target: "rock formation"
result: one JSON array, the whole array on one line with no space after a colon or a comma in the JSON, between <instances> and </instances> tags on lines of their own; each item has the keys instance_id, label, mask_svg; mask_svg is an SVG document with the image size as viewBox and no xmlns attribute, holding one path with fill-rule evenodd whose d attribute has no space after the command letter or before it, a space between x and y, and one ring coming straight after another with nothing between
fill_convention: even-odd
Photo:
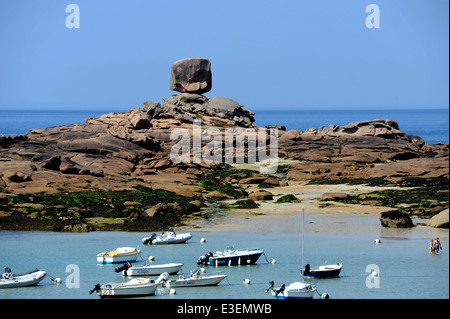
<instances>
[{"instance_id":1,"label":"rock formation","mask_svg":"<svg viewBox=\"0 0 450 319\"><path fill-rule=\"evenodd\" d=\"M449 209L447 208L438 214L432 217L427 224L427 226L438 228L449 228Z\"/></svg>"},{"instance_id":2,"label":"rock formation","mask_svg":"<svg viewBox=\"0 0 450 319\"><path fill-rule=\"evenodd\" d=\"M246 109L236 101L226 97L207 97L201 94L211 90L211 63L205 59L186 59L175 62L172 68L170 88L179 92L159 102L145 101L142 106L125 112L113 113L86 119L85 123L30 130L24 135L0 136L0 200L19 194L30 196L37 193L62 193L91 190L123 191L141 186L167 190L180 195L210 199L218 196L217 191L207 191L196 182L195 174L210 170L210 165L205 163L172 163L169 154L176 141L171 139L171 132L176 128L184 128L192 132L194 120L201 120L202 129L214 128L222 131L226 128L241 128L267 131L271 128L278 128L278 153L280 157L299 161L289 166L286 176L288 180L301 181L320 179L330 179L380 177L396 180L407 178L449 178L449 144L427 145L420 137L404 134L394 120L376 120L351 123L345 126L333 126L309 129L305 131L291 130L286 132L283 126L258 127L254 125L254 113ZM265 182L271 185L281 185L278 181L256 174L245 178L231 177L229 182L242 185ZM255 194L251 196L256 200L271 198L267 195ZM202 145L208 144L209 139L202 139Z\"/></svg>"},{"instance_id":3,"label":"rock formation","mask_svg":"<svg viewBox=\"0 0 450 319\"><path fill-rule=\"evenodd\" d=\"M409 215L400 211L393 210L395 211L390 211L381 213L380 218L381 225L384 227L397 228L407 228L414 227L414 225Z\"/></svg>"}]
</instances>

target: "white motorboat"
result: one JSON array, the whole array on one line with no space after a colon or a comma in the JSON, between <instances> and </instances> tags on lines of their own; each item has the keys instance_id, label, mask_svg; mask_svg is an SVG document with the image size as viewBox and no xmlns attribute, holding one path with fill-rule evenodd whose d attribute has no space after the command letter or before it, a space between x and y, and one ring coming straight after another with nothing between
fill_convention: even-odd
<instances>
[{"instance_id":1,"label":"white motorboat","mask_svg":"<svg viewBox=\"0 0 450 319\"><path fill-rule=\"evenodd\" d=\"M46 277L47 273L38 269L37 268L27 272L15 274L14 275L9 267L5 267L4 272L0 277L0 288L9 288L29 286L36 285Z\"/></svg>"},{"instance_id":2,"label":"white motorboat","mask_svg":"<svg viewBox=\"0 0 450 319\"><path fill-rule=\"evenodd\" d=\"M184 264L180 263L171 263L155 265L151 265L147 264L142 266L132 266L132 264L128 262L129 263L124 263L124 265L115 269L116 272L121 272L125 276L145 276L160 275L165 272L171 274L177 274Z\"/></svg>"},{"instance_id":3,"label":"white motorboat","mask_svg":"<svg viewBox=\"0 0 450 319\"><path fill-rule=\"evenodd\" d=\"M165 282L164 285L169 288L184 287L189 287L210 286L217 285L228 276L223 274L211 275L204 275L200 274L200 271L192 271L189 276L180 275L177 279L171 279Z\"/></svg>"},{"instance_id":4,"label":"white motorboat","mask_svg":"<svg viewBox=\"0 0 450 319\"><path fill-rule=\"evenodd\" d=\"M124 283L110 283L102 285L98 284L89 292L91 294L95 292L102 298L124 297L128 297L145 296L154 295L157 289L161 282L168 279L169 275L165 273L160 276L156 281L152 279L148 278L136 278Z\"/></svg>"},{"instance_id":5,"label":"white motorboat","mask_svg":"<svg viewBox=\"0 0 450 319\"><path fill-rule=\"evenodd\" d=\"M115 250L104 252L97 254L97 262L103 264L119 263L130 262L135 262L141 251L137 248L131 247L120 247Z\"/></svg>"},{"instance_id":6,"label":"white motorboat","mask_svg":"<svg viewBox=\"0 0 450 319\"><path fill-rule=\"evenodd\" d=\"M211 251L204 256L200 256L197 262L198 265L223 266L242 265L252 265L256 263L260 256L264 253L263 249L253 249L237 250L232 246L226 248L224 252L217 251L214 255Z\"/></svg>"},{"instance_id":7,"label":"white motorboat","mask_svg":"<svg viewBox=\"0 0 450 319\"><path fill-rule=\"evenodd\" d=\"M175 233L174 229L172 227L169 231L161 233L160 235L156 235L154 232L151 236L142 238L142 242L143 244L156 245L171 244L175 244L186 243L189 239L193 238L192 237L191 233L181 233L179 234Z\"/></svg>"},{"instance_id":8,"label":"white motorboat","mask_svg":"<svg viewBox=\"0 0 450 319\"><path fill-rule=\"evenodd\" d=\"M309 299L313 298L314 294L316 291L316 286L312 284L307 283L303 282L293 282L286 288L284 284L278 289L273 289L273 282L271 282L271 290L272 296L278 299Z\"/></svg>"}]
</instances>

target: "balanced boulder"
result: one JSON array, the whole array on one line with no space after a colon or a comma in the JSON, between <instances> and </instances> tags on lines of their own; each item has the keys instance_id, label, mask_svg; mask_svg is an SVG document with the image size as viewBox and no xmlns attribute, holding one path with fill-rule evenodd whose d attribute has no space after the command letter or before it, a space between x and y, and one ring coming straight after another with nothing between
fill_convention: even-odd
<instances>
[{"instance_id":1,"label":"balanced boulder","mask_svg":"<svg viewBox=\"0 0 450 319\"><path fill-rule=\"evenodd\" d=\"M200 58L189 58L176 61L172 66L170 84L170 90L177 91L183 93L191 93L202 94L211 90L212 84L211 63L208 59Z\"/></svg>"}]
</instances>

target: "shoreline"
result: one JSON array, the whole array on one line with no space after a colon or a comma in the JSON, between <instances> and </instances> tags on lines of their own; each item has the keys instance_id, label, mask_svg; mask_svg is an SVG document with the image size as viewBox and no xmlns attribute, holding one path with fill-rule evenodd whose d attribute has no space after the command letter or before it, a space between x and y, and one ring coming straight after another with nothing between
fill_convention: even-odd
<instances>
[{"instance_id":1,"label":"shoreline","mask_svg":"<svg viewBox=\"0 0 450 319\"><path fill-rule=\"evenodd\" d=\"M401 188L399 187L374 187L362 185L304 185L304 183L297 182L284 187L275 187L270 189L274 196L274 200L258 201L260 207L249 209L228 209L225 214L220 214L210 219L191 217L183 221L185 225L176 227L177 231L187 231L192 230L210 232L283 232L287 233L300 232L302 208L305 210L305 224L309 225L305 231L311 233L336 234L347 234L379 233L379 237L401 237L417 236L425 238L439 236L444 240L449 240L449 230L425 226L429 219L417 218L412 218L416 226L411 228L387 228L382 226L378 216L383 212L393 210L389 207L354 204L346 204L338 202L327 202L327 205L320 201L321 194L329 192L346 192L350 194L362 194L377 190ZM276 199L286 194L294 194L302 203L287 203L277 204ZM256 186L252 185L246 189L247 191L256 190ZM226 200L221 203L233 203L235 200Z\"/></svg>"}]
</instances>

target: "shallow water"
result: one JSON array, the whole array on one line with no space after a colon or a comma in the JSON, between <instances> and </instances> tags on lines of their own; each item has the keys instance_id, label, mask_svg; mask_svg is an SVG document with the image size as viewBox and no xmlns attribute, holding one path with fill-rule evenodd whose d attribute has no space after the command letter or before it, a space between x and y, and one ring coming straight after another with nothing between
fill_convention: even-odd
<instances>
[{"instance_id":1,"label":"shallow water","mask_svg":"<svg viewBox=\"0 0 450 319\"><path fill-rule=\"evenodd\" d=\"M163 246L145 246L141 244L141 238L150 234L119 232L64 233L32 231L28 232L0 231L0 267L8 266L16 273L36 268L47 271L50 276L62 278L62 284L56 285L47 277L38 286L0 290L0 299L40 298L77 299L98 299L97 294L88 295L96 283L121 282L126 280L113 270L119 265L100 265L96 263L96 254L122 246L140 246L142 251L141 266L150 255L155 257L153 263L184 262L183 273L197 268L196 262L199 256L211 251L222 250L233 244L236 248L264 248L266 256L261 256L256 265L247 266L217 267L206 266L206 273L221 272L229 276L217 287L177 288L176 294L170 294L166 288L157 291L157 296L146 297L152 299L264 299L272 297L264 292L272 279L276 286L300 280L301 256L301 234L294 232L282 232L266 230L266 232L255 231L229 232L212 232L192 231L193 239L186 244ZM344 266L339 279L316 279L318 293L325 292L333 299L449 298L449 283L448 230L439 230L426 227L416 227L412 230L389 230L373 226L350 232L320 233L313 228L325 216L310 214L305 224L305 262L313 267L327 263L343 262ZM440 236L444 250L441 256L429 256L428 251L429 236ZM373 280L366 271L376 270L380 276ZM335 223L343 227L347 224L345 219L335 219ZM379 288L370 288L365 284L375 285L379 279ZM243 285L243 279L250 279L250 285ZM276 260L275 264L267 263L266 258ZM370 221L376 217L360 215ZM379 268L367 269L367 265L375 265ZM374 242L375 237L381 239L380 245ZM205 237L205 244L199 241Z\"/></svg>"}]
</instances>

